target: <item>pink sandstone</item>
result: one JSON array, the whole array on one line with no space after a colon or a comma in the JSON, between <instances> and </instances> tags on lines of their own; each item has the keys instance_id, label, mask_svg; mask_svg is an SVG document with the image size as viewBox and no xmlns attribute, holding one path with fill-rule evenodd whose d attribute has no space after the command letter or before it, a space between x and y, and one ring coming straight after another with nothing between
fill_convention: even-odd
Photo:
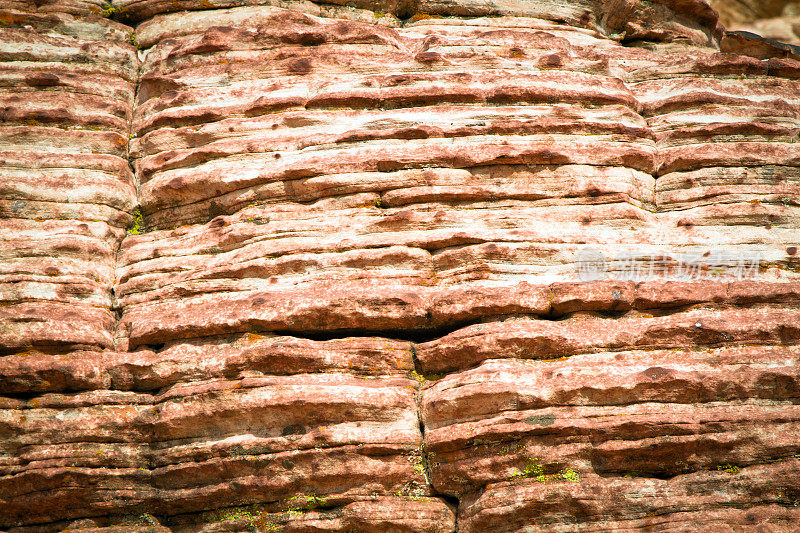
<instances>
[{"instance_id":1,"label":"pink sandstone","mask_svg":"<svg viewBox=\"0 0 800 533\"><path fill-rule=\"evenodd\" d=\"M795 1L602 0L206 0L11 0L0 6L0 530L11 532L330 532L697 531L791 531L800 525L800 146L800 9ZM587 256L603 259L599 277L583 280ZM668 277L684 267L694 260L694 278ZM734 272L736 262L758 263Z\"/></svg>"}]
</instances>

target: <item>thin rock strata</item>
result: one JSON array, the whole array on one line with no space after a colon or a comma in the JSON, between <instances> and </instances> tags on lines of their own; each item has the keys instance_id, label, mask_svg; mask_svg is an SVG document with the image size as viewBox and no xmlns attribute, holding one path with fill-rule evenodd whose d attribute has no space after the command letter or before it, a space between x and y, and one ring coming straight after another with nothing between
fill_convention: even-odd
<instances>
[{"instance_id":1,"label":"thin rock strata","mask_svg":"<svg viewBox=\"0 0 800 533\"><path fill-rule=\"evenodd\" d=\"M115 256L136 205L134 178L127 162L129 133L139 63L135 48L129 44L130 28L100 18L88 20L58 13L44 14L5 9L0 11L0 176L0 299L4 304L0 309L0 344L4 353L29 347L62 347L113 348L114 315L111 289L115 278Z\"/></svg>"},{"instance_id":2,"label":"thin rock strata","mask_svg":"<svg viewBox=\"0 0 800 533\"><path fill-rule=\"evenodd\" d=\"M0 8L0 529L13 532L88 531L480 532L523 531L742 530L787 531L800 522L800 252L800 56L793 46L727 30L705 0L595 1L366 0L345 5L288 0L22 2ZM725 24L745 15L723 11Z\"/></svg>"},{"instance_id":3,"label":"thin rock strata","mask_svg":"<svg viewBox=\"0 0 800 533\"><path fill-rule=\"evenodd\" d=\"M37 352L4 357L3 369L8 389L36 395L28 400L7 398L4 405L5 457L0 491L4 496L4 519L11 530L54 530L88 517L95 526L149 525L160 522L174 531L214 531L223 522L231 530L320 528L332 531L366 530L451 531L455 512L434 494L426 481L416 403L419 382L410 375L414 366L410 343L363 337L326 341L248 334L239 337L174 343L159 351L71 353L65 358Z\"/></svg>"}]
</instances>

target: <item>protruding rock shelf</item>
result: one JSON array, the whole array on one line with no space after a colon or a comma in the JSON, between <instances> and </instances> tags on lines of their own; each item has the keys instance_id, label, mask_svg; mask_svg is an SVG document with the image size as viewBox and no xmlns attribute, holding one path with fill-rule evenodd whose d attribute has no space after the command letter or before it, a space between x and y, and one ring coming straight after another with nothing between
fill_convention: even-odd
<instances>
[{"instance_id":1,"label":"protruding rock shelf","mask_svg":"<svg viewBox=\"0 0 800 533\"><path fill-rule=\"evenodd\" d=\"M553 531L793 531L800 523L800 58L796 2L722 2L699 0L360 0L343 5L302 0L12 0L0 6L0 532L33 533L60 531L474 533Z\"/></svg>"}]
</instances>

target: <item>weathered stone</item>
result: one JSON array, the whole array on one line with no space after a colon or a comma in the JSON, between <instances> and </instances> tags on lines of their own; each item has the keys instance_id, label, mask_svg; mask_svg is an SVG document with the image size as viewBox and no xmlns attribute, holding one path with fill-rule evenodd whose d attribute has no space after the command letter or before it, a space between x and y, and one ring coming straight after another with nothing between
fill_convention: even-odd
<instances>
[{"instance_id":1,"label":"weathered stone","mask_svg":"<svg viewBox=\"0 0 800 533\"><path fill-rule=\"evenodd\" d=\"M800 54L791 46L793 2L743 2L714 11L706 0L563 1L392 0L326 3L302 0L71 0L63 2L15 0L0 9L0 512L0 529L22 533L63 531L314 531L365 532L727 530L789 531L798 520L800 201ZM767 17L765 38L742 33Z\"/></svg>"},{"instance_id":2,"label":"weathered stone","mask_svg":"<svg viewBox=\"0 0 800 533\"><path fill-rule=\"evenodd\" d=\"M246 366L252 377L236 378L236 368L271 346L309 350L308 341L247 336L236 342L240 348L231 352L230 345L207 345L208 357L216 353L217 361L206 365L205 374L192 363L198 354L187 354L176 344L173 356L141 352L138 368L127 354L106 353L101 356L60 358L61 373L50 361L59 357L37 354L4 357L2 363L8 380L4 394L22 389L24 377L36 375L37 382L24 390L63 390L100 389L70 394L46 393L28 401L5 405L1 416L9 438L4 441L3 490L7 511L3 524L53 522L94 513L137 514L146 510L160 516L203 511L211 508L256 504L266 511L291 510L294 503L308 504L325 500L327 507L341 507L373 496L429 496L419 453L421 438L414 401L418 383L404 375L412 369L410 348L387 340L317 343L329 353L310 352L319 362L310 367L322 373L263 376L257 363ZM423 520L413 531L434 525L448 531L449 510L431 500L432 522ZM99 475L104 479L126 502L92 498ZM361 377L342 372L360 364L349 355L353 349L368 351L361 358ZM368 523L383 520L415 521L409 516L387 514L385 518L362 517ZM102 390L112 387L140 390L164 389L158 394ZM386 365L364 358L369 352L386 353ZM68 481L69 488L53 493L60 483ZM320 464L327 464L325 476L316 474ZM74 368L82 374L65 376L67 368ZM31 500L45 503L32 512ZM67 512L69 501L83 502ZM340 369L338 373L325 373L326 368ZM317 499L305 502L304 492ZM359 512L344 521L357 520Z\"/></svg>"},{"instance_id":3,"label":"weathered stone","mask_svg":"<svg viewBox=\"0 0 800 533\"><path fill-rule=\"evenodd\" d=\"M780 460L797 452L791 436L796 429L790 400L800 394L795 366L797 349L747 348L698 351L623 352L581 356L535 364L518 361L488 361L476 369L453 375L426 387L423 396L423 420L426 426L426 449L432 456L432 483L441 492L460 495L490 483L532 474L533 463L549 464L547 475L562 469L621 475L628 472L651 476L670 476L729 463L742 466L760 462L767 457ZM768 435L755 427L762 423L771 428ZM596 377L599 373L607 373L601 384Z\"/></svg>"},{"instance_id":4,"label":"weathered stone","mask_svg":"<svg viewBox=\"0 0 800 533\"><path fill-rule=\"evenodd\" d=\"M602 477L590 474L581 477L579 482L561 479L543 480L530 479L496 484L476 498L470 498L459 513L459 528L469 532L495 531L502 532L520 531L527 527L558 531L639 531L649 529L667 529L675 531L690 531L757 530L775 532L791 529L800 516L794 504L797 500L796 482L798 473L797 459L784 462L735 470L700 471L666 480L637 477Z\"/></svg>"},{"instance_id":5,"label":"weathered stone","mask_svg":"<svg viewBox=\"0 0 800 533\"><path fill-rule=\"evenodd\" d=\"M0 273L0 349L3 353L32 346L106 348L114 347L112 333L115 327L111 289L115 276L115 254L128 226L132 224L136 193L127 160L128 135L138 72L136 50L126 41L131 29L100 18L86 20L64 13L83 14L92 4L76 2L58 6L16 6L0 11L0 61L0 218L0 256L4 257ZM60 13L45 13L56 7Z\"/></svg>"},{"instance_id":6,"label":"weathered stone","mask_svg":"<svg viewBox=\"0 0 800 533\"><path fill-rule=\"evenodd\" d=\"M722 343L795 344L800 340L800 330L796 326L798 318L796 309L766 306L743 309L727 309L699 308L655 315L632 311L620 318L604 318L585 313L576 313L565 320L553 321L534 318L517 318L468 326L436 340L420 344L416 351L423 371L433 373L468 368L484 360L497 358L550 359L590 352L636 348L676 348L695 345L713 346Z\"/></svg>"}]
</instances>

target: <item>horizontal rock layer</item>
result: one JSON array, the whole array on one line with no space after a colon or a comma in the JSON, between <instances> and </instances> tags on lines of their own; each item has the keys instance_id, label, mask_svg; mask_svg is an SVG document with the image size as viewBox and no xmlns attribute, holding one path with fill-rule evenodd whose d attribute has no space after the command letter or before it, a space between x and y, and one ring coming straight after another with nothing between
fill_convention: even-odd
<instances>
[{"instance_id":1,"label":"horizontal rock layer","mask_svg":"<svg viewBox=\"0 0 800 533\"><path fill-rule=\"evenodd\" d=\"M465 503L463 513L459 515L459 527L465 531L519 531L526 527L558 531L619 531L660 530L713 532L727 529L742 530L782 531L794 527L798 520L796 482L799 462L794 460L740 470L700 472L665 480L630 477L609 478L589 475L576 482L567 480L547 481L526 480L521 482L495 484L478 498Z\"/></svg>"},{"instance_id":2,"label":"horizontal rock layer","mask_svg":"<svg viewBox=\"0 0 800 533\"><path fill-rule=\"evenodd\" d=\"M11 531L318 531L363 532L722 530L788 531L798 520L800 201L800 55L790 46L723 29L705 1L513 2L398 0L343 5L290 0L184 2L149 0L22 2L0 8L0 508L0 529Z\"/></svg>"},{"instance_id":3,"label":"horizontal rock layer","mask_svg":"<svg viewBox=\"0 0 800 533\"><path fill-rule=\"evenodd\" d=\"M28 347L60 347L113 348L115 321L112 288L115 278L116 252L133 218L136 196L134 178L127 163L129 135L139 64L136 51L129 43L130 28L98 17L85 19L62 13L47 13L44 5L40 11L0 10L0 241L0 349L3 353ZM78 13L82 8L76 4L65 11Z\"/></svg>"},{"instance_id":4,"label":"horizontal rock layer","mask_svg":"<svg viewBox=\"0 0 800 533\"><path fill-rule=\"evenodd\" d=\"M345 531L356 523L371 528L398 527L408 531L452 530L453 513L444 502L433 497L425 476L415 398L419 381L409 377L413 368L411 344L383 339L352 338L339 341L310 341L289 337L267 337L249 334L236 339L173 344L160 352L47 354L34 352L1 358L5 399L2 412L3 446L2 483L5 527L92 517L100 525L153 515L177 531L200 530L202 524L246 518L251 523L310 523ZM41 392L30 400L12 398L20 390Z\"/></svg>"}]
</instances>

